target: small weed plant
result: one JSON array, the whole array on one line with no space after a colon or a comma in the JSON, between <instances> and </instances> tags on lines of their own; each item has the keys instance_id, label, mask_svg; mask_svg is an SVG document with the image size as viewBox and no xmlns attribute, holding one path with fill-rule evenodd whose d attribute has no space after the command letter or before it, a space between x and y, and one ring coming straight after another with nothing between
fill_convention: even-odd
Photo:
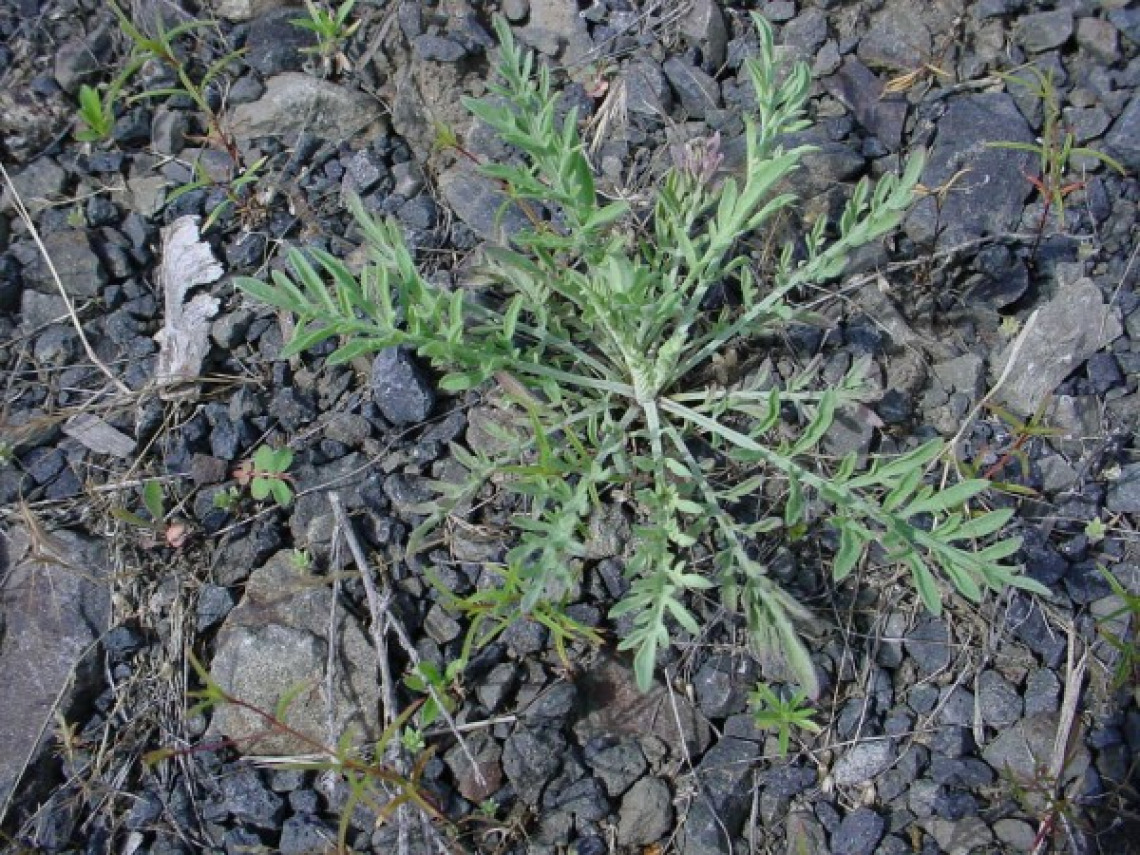
<instances>
[{"instance_id":1,"label":"small weed plant","mask_svg":"<svg viewBox=\"0 0 1140 855\"><path fill-rule=\"evenodd\" d=\"M812 720L817 711L808 703L805 693L801 690L782 695L768 685L760 683L750 695L749 700L752 707L754 720L759 728L776 731L779 755L786 756L792 732L796 730L812 733L822 732L820 726Z\"/></svg>"},{"instance_id":2,"label":"small weed plant","mask_svg":"<svg viewBox=\"0 0 1140 855\"><path fill-rule=\"evenodd\" d=\"M314 33L317 38L317 46L305 49L318 57L326 70L331 70L335 59L343 65L348 62L343 54L343 46L355 33L360 25L360 21L350 22L349 17L357 0L345 0L333 10L310 0L305 0L308 17L290 19L294 26Z\"/></svg>"},{"instance_id":3,"label":"small weed plant","mask_svg":"<svg viewBox=\"0 0 1140 855\"><path fill-rule=\"evenodd\" d=\"M1041 102L1043 114L1041 136L1033 143L1002 141L988 143L992 147L1028 152L1038 157L1038 176L1026 176L1041 198L1044 207L1031 255L1035 256L1050 214L1055 213L1058 219L1063 221L1066 200L1069 195L1084 187L1085 182L1070 175L1071 161L1074 155L1093 158L1123 175L1127 172L1120 163L1109 155L1088 147L1076 145L1074 134L1063 124L1060 101L1050 70L1043 72L1034 65L1024 67L1025 74L1009 73L1001 76L1007 83L1021 87Z\"/></svg>"},{"instance_id":4,"label":"small weed plant","mask_svg":"<svg viewBox=\"0 0 1140 855\"><path fill-rule=\"evenodd\" d=\"M496 20L501 57L490 97L465 104L519 153L517 161L481 167L513 201L545 216L506 246L485 248L490 288L480 293L436 286L419 273L396 222L374 220L352 203L372 256L357 276L326 251L290 252L291 274L275 270L267 282L245 277L236 284L251 296L296 315L296 332L282 355L294 355L335 336L340 345L328 358L333 365L394 345L412 348L442 373L441 388L458 393L493 380L512 401L521 439L501 453L451 449L468 471L464 482L443 484L408 548L414 551L452 513L468 507L490 481L514 496L513 546L506 555L507 577L517 580L511 607L521 616L541 614L576 588L585 558L588 519L601 504L621 501L634 519L625 567L631 586L609 615L631 622L620 647L633 651L637 684L649 688L658 656L678 631L699 635L704 598L715 597L744 617L757 652L784 660L808 698L819 692L815 669L798 629L810 610L768 572L763 542L804 526L834 529L831 576L842 581L876 545L876 560L907 567L927 608L941 612L940 573L972 601L1009 584L1041 591L1004 561L1018 549L1018 539L992 541L1013 514L1009 509L973 513L968 504L989 486L983 478L937 487L925 476L945 447L935 439L893 459L877 459L860 469L857 454L827 461L818 448L839 409L866 394L855 372L836 387L813 392L809 376L778 387L755 372L724 386L713 381L716 358L731 347L749 353L798 314L791 301L798 290L841 275L851 251L894 230L910 204L924 161L913 156L902 174L857 184L832 234L822 217L804 236L805 254L797 257L790 242L769 269L755 270L739 242L788 211L797 198L779 189L810 148L786 146L787 134L803 129L810 72L800 63L778 84L771 28L755 15L760 50L746 65L757 107L745 121L746 160L740 178L719 178L707 157L685 158L661 180L653 209L640 215L623 202L600 200L573 110L560 119L550 73L517 47L505 22ZM734 298L710 309L713 290L727 287Z\"/></svg>"},{"instance_id":5,"label":"small weed plant","mask_svg":"<svg viewBox=\"0 0 1140 855\"><path fill-rule=\"evenodd\" d=\"M239 465L234 474L239 484L248 487L253 498L259 502L271 498L281 507L288 507L292 502L294 493L287 472L293 461L293 452L286 447L275 449L268 446L261 446L255 452L252 458Z\"/></svg>"}]
</instances>

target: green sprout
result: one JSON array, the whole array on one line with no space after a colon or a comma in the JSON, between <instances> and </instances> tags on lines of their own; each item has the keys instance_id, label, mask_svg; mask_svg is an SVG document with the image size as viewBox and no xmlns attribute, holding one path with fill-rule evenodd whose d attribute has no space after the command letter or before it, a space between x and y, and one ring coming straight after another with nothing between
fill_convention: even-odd
<instances>
[{"instance_id":1,"label":"green sprout","mask_svg":"<svg viewBox=\"0 0 1140 855\"><path fill-rule=\"evenodd\" d=\"M349 24L348 19L355 4L355 0L344 0L334 12L310 0L305 0L308 17L291 19L293 25L311 32L317 36L318 44L314 47L307 50L320 56L322 60L329 62L341 52L343 44L349 40L361 25L360 20Z\"/></svg>"},{"instance_id":2,"label":"green sprout","mask_svg":"<svg viewBox=\"0 0 1140 855\"><path fill-rule=\"evenodd\" d=\"M803 691L797 691L786 696L779 694L766 684L760 683L750 695L749 700L753 708L754 721L759 728L776 731L777 735L779 756L786 756L792 731L798 730L816 734L821 733L821 727L811 719L817 714L815 708L805 704L807 697Z\"/></svg>"},{"instance_id":3,"label":"green sprout","mask_svg":"<svg viewBox=\"0 0 1140 855\"><path fill-rule=\"evenodd\" d=\"M248 485L252 497L259 502L271 497L281 507L289 507L293 498L293 490L290 484L290 477L286 474L293 461L293 452L286 447L275 449L262 445L255 452L252 459L244 462L235 471L235 477L242 486Z\"/></svg>"}]
</instances>

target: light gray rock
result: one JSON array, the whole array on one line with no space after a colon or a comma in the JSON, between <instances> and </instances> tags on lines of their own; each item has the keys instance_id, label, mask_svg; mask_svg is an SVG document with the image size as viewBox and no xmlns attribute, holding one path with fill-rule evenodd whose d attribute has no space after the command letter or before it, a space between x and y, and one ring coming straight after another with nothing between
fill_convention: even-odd
<instances>
[{"instance_id":1,"label":"light gray rock","mask_svg":"<svg viewBox=\"0 0 1140 855\"><path fill-rule=\"evenodd\" d=\"M670 83L680 98L682 107L691 118L705 118L709 112L719 107L721 102L719 86L715 80L698 68L675 57L665 61L663 69Z\"/></svg>"},{"instance_id":2,"label":"light gray rock","mask_svg":"<svg viewBox=\"0 0 1140 855\"><path fill-rule=\"evenodd\" d=\"M335 140L369 138L358 135L381 118L381 107L371 96L298 72L286 72L268 79L263 97L254 102L238 105L230 114L230 130L240 143L264 136L294 136L304 131L320 138Z\"/></svg>"},{"instance_id":3,"label":"light gray rock","mask_svg":"<svg viewBox=\"0 0 1140 855\"><path fill-rule=\"evenodd\" d=\"M566 66L576 66L586 60L593 49L593 44L588 32L585 19L579 15L577 5L560 0L531 0L528 23L517 31L519 41L545 55L557 58Z\"/></svg>"},{"instance_id":4,"label":"light gray rock","mask_svg":"<svg viewBox=\"0 0 1140 855\"><path fill-rule=\"evenodd\" d=\"M1033 328L1026 333L1024 342L997 397L1022 416L1032 414L1044 398L1072 372L1093 354L1121 335L1122 329L1117 310L1106 306L1099 288L1088 277L1059 288L1057 295L1039 308ZM994 375L1000 376L1013 352L1016 338L998 358L993 368Z\"/></svg>"},{"instance_id":5,"label":"light gray rock","mask_svg":"<svg viewBox=\"0 0 1140 855\"><path fill-rule=\"evenodd\" d=\"M856 743L839 758L832 771L832 776L835 783L841 786L850 786L866 783L890 767L896 757L896 747L891 739L877 739Z\"/></svg>"},{"instance_id":6,"label":"light gray rock","mask_svg":"<svg viewBox=\"0 0 1140 855\"><path fill-rule=\"evenodd\" d=\"M1052 758L1059 720L1058 713L1041 713L1023 719L1013 726L1000 732L983 750L983 758L1001 779L1010 781L1024 788L1027 811L1045 810L1047 794L1040 788L1033 788L1033 783L1039 780L1039 769L1043 764L1047 767ZM1090 762L1089 752L1083 741L1077 743L1068 756L1059 784L1063 785L1073 781L1085 772Z\"/></svg>"},{"instance_id":7,"label":"light gray rock","mask_svg":"<svg viewBox=\"0 0 1140 855\"><path fill-rule=\"evenodd\" d=\"M90 692L99 679L99 659L92 646L108 628L110 617L110 592L105 583L107 555L101 544L65 530L55 531L33 553L33 542L26 528L14 524L0 541L0 684L5 688L0 694L0 803L18 786L29 795L49 783L39 776L50 775L54 764L45 761L47 751L55 709L68 710L74 699Z\"/></svg>"},{"instance_id":8,"label":"light gray rock","mask_svg":"<svg viewBox=\"0 0 1140 855\"><path fill-rule=\"evenodd\" d=\"M927 61L931 48L931 35L926 20L926 11L920 6L902 0L889 3L873 16L870 28L860 41L857 53L860 60L871 68L884 68L896 73L900 69L918 68Z\"/></svg>"},{"instance_id":9,"label":"light gray rock","mask_svg":"<svg viewBox=\"0 0 1140 855\"><path fill-rule=\"evenodd\" d=\"M231 21L247 21L279 8L295 5L291 0L213 0L212 5L214 10L218 15Z\"/></svg>"},{"instance_id":10,"label":"light gray rock","mask_svg":"<svg viewBox=\"0 0 1140 855\"><path fill-rule=\"evenodd\" d=\"M281 551L250 575L243 600L228 616L218 634L217 649L210 667L212 676L230 695L271 713L284 694L300 689L286 710L285 721L292 729L322 744L335 744L347 732L355 744L378 736L379 687L374 671L375 653L355 618L342 609L337 609L336 643L337 669L333 685L333 697L327 697L328 626L333 594L328 586L314 586L295 565L289 551ZM249 710L226 704L215 711L210 727L211 735L229 737L246 752L273 755L311 753L314 746L290 734L266 729L264 720Z\"/></svg>"}]
</instances>

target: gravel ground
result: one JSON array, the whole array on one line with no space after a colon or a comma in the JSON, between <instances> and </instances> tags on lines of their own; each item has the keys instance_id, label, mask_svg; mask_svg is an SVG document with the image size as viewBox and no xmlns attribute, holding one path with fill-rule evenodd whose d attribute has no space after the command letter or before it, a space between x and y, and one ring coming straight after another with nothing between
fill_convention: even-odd
<instances>
[{"instance_id":1,"label":"gravel ground","mask_svg":"<svg viewBox=\"0 0 1140 855\"><path fill-rule=\"evenodd\" d=\"M145 31L201 20L176 41L175 63L147 62L125 81L106 141L77 141L80 87L113 82L131 51L111 8L96 0L0 0L0 158L9 177L0 204L0 687L0 838L10 852L334 852L340 823L351 852L928 854L1139 851L1136 619L1140 616L1139 297L1135 294L1140 155L1140 10L1118 1L776 0L754 4L695 0L505 0L501 2L357 0L351 37L324 55L280 0L217 0L213 6L136 0L127 13ZM826 383L866 360L874 399L836 422L824 443L829 454L895 452L937 435L954 441L960 464L1002 484L988 501L1017 509L1010 533L1025 538L1017 560L1052 596L993 595L977 606L953 597L935 618L894 569L869 567L837 586L822 578L816 532L767 555L773 575L796 583L820 620L810 644L825 687L810 730L793 730L787 755L750 712L749 692L783 677L752 658L737 620L695 602L705 627L662 658L654 690L638 694L608 609L629 585L621 573L631 537L620 507L598 511L569 615L605 640L560 645L541 622L519 619L474 655L465 673L440 677L451 717L345 771L304 765L325 746L377 737L394 714L426 696L400 679L419 663L442 670L459 655L470 623L440 591L461 597L494 584L507 508L491 493L419 556L404 553L432 484L455 470L452 443L484 451L503 441L495 388L449 396L416 358L397 349L331 367L326 346L282 359L288 320L235 292L232 278L280 268L287 247L322 248L353 263L361 238L344 209L348 194L396 222L434 280L462 287L478 281L472 258L527 223L467 161L501 159L505 148L465 114L459 98L483 95L496 49L489 20L497 11L552 68L565 105L577 107L602 194L645 207L676 145L716 134L729 172L741 161L742 112L751 97L741 63L758 48L746 10L756 8L773 24L782 55L812 68L812 125L797 141L817 146L793 181L803 222L839 211L858 178L892 172L915 147L929 149L922 197L895 236L861 252L843 278L802 296L825 318L821 326L791 325L770 352L725 355L788 378L815 359ZM1063 210L1046 204L1037 154L992 144L1046 139L1054 114L1075 144L1112 156L1125 174L1084 150L1068 156ZM243 464L262 446L288 447L288 507L252 496ZM197 660L240 705L192 709ZM200 103L184 94L131 97L201 79L218 62ZM797 234L791 222L782 234L741 236L756 258ZM364 762L386 771L363 802L349 785ZM381 578L386 605L378 611L356 565L356 552ZM283 731L257 716L295 687ZM394 775L415 779L422 805L402 803ZM1056 89L1056 111L1030 90L1044 78ZM457 135L464 152L438 145L441 127Z\"/></svg>"}]
</instances>

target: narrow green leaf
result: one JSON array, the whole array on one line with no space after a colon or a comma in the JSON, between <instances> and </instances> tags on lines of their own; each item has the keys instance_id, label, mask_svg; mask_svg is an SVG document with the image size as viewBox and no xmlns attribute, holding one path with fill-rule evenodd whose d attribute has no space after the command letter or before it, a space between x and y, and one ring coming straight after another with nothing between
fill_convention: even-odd
<instances>
[{"instance_id":1,"label":"narrow green leaf","mask_svg":"<svg viewBox=\"0 0 1140 855\"><path fill-rule=\"evenodd\" d=\"M149 481L144 485L143 492L143 503L154 522L159 523L163 521L165 516L163 492L161 483L158 481Z\"/></svg>"},{"instance_id":2,"label":"narrow green leaf","mask_svg":"<svg viewBox=\"0 0 1140 855\"><path fill-rule=\"evenodd\" d=\"M843 520L840 524L840 544L833 567L832 575L836 582L841 582L847 577L857 564L861 556L863 548L863 542L851 523Z\"/></svg>"},{"instance_id":3,"label":"narrow green leaf","mask_svg":"<svg viewBox=\"0 0 1140 855\"><path fill-rule=\"evenodd\" d=\"M833 421L837 403L837 396L834 390L827 390L821 397L817 406L816 414L807 428L791 450L791 455L796 456L802 454L816 446L830 427Z\"/></svg>"},{"instance_id":4,"label":"narrow green leaf","mask_svg":"<svg viewBox=\"0 0 1140 855\"><path fill-rule=\"evenodd\" d=\"M974 479L960 482L943 490L935 492L929 497L919 499L911 503L902 511L902 515L908 517L918 514L927 513L937 513L942 511L960 508L965 502L989 488L989 481L982 479Z\"/></svg>"}]
</instances>

